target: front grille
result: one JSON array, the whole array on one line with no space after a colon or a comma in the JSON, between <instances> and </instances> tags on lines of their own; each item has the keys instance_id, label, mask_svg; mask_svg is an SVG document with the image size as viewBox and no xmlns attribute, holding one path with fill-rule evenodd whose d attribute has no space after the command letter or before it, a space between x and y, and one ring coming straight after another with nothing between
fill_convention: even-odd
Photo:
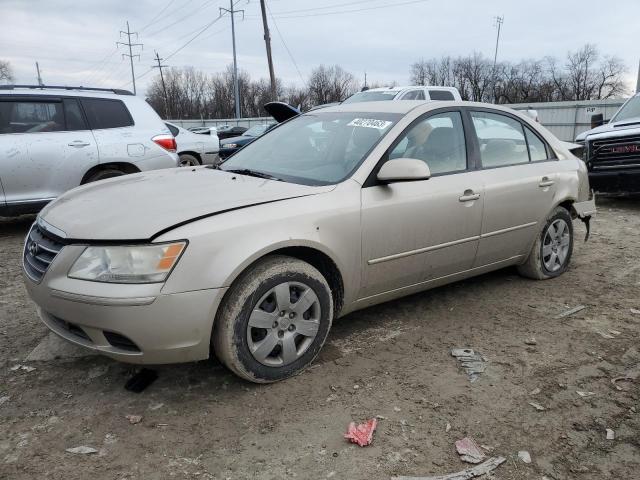
<instances>
[{"instance_id":1,"label":"front grille","mask_svg":"<svg viewBox=\"0 0 640 480\"><path fill-rule=\"evenodd\" d=\"M591 141L589 147L589 152L588 165L591 170L606 170L615 169L636 168L640 167L640 135L634 135L625 137L609 138Z\"/></svg>"},{"instance_id":2,"label":"front grille","mask_svg":"<svg viewBox=\"0 0 640 480\"><path fill-rule=\"evenodd\" d=\"M69 333L75 336L87 341L92 342L91 338L87 335L85 331L79 326L55 316L50 315L51 319L61 328L65 329Z\"/></svg>"},{"instance_id":3,"label":"front grille","mask_svg":"<svg viewBox=\"0 0 640 480\"><path fill-rule=\"evenodd\" d=\"M23 257L23 267L27 275L34 281L39 282L45 274L51 263L62 248L65 245L46 232L35 223L29 233L26 240Z\"/></svg>"}]
</instances>

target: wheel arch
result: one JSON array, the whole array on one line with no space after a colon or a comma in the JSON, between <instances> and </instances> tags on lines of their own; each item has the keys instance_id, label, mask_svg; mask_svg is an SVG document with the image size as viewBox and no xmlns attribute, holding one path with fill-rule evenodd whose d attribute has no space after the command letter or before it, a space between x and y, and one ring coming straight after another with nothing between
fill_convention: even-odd
<instances>
[{"instance_id":1,"label":"wheel arch","mask_svg":"<svg viewBox=\"0 0 640 480\"><path fill-rule=\"evenodd\" d=\"M194 151L188 150L184 150L186 151L182 151L178 152L178 156L180 157L182 155L190 155L195 157L201 165L203 164L203 160L202 159L201 154Z\"/></svg>"},{"instance_id":2,"label":"wheel arch","mask_svg":"<svg viewBox=\"0 0 640 480\"><path fill-rule=\"evenodd\" d=\"M306 262L313 266L323 275L330 287L333 295L334 309L334 318L337 318L344 304L344 275L333 256L321 245L311 242L296 241L298 242L288 242L272 246L255 253L249 257L236 268L229 277L225 285L230 286L237 281L240 276L266 257L274 255L283 255L292 257Z\"/></svg>"},{"instance_id":3,"label":"wheel arch","mask_svg":"<svg viewBox=\"0 0 640 480\"><path fill-rule=\"evenodd\" d=\"M98 164L89 169L84 175L81 181L81 185L85 184L91 177L102 170L109 169L116 169L121 171L127 174L135 173L139 173L140 171L136 166L130 163L124 162L112 162L108 163L104 163Z\"/></svg>"}]
</instances>

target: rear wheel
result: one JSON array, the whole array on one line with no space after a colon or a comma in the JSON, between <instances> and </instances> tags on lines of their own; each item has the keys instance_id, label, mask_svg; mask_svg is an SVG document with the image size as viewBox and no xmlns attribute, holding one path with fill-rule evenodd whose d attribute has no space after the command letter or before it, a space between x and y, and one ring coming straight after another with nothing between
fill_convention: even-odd
<instances>
[{"instance_id":1,"label":"rear wheel","mask_svg":"<svg viewBox=\"0 0 640 480\"><path fill-rule=\"evenodd\" d=\"M333 302L330 288L322 274L312 266L300 260L284 256L271 256L261 261L244 273L229 290L216 318L212 339L214 352L227 367L242 378L258 383L270 383L287 378L300 372L315 359L327 337L333 317Z\"/></svg>"},{"instance_id":2,"label":"rear wheel","mask_svg":"<svg viewBox=\"0 0 640 480\"><path fill-rule=\"evenodd\" d=\"M114 168L107 168L98 171L90 176L84 183L89 183L97 181L115 177L125 175L125 172Z\"/></svg>"},{"instance_id":3,"label":"rear wheel","mask_svg":"<svg viewBox=\"0 0 640 480\"><path fill-rule=\"evenodd\" d=\"M179 157L179 166L183 167L198 166L200 165L198 158L193 155L189 154L180 154Z\"/></svg>"},{"instance_id":4,"label":"rear wheel","mask_svg":"<svg viewBox=\"0 0 640 480\"><path fill-rule=\"evenodd\" d=\"M573 248L573 226L571 217L568 211L562 207L556 207L547 218L545 225L533 246L532 250L526 262L518 267L519 274L527 277L540 280L557 277L566 271L569 265Z\"/></svg>"}]
</instances>

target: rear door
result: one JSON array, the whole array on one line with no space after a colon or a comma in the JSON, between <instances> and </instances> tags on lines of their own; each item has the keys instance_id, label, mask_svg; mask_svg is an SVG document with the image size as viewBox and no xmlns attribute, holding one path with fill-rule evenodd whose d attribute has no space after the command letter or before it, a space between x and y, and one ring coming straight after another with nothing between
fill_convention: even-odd
<instances>
[{"instance_id":1,"label":"rear door","mask_svg":"<svg viewBox=\"0 0 640 480\"><path fill-rule=\"evenodd\" d=\"M8 205L50 200L79 185L86 171L98 162L96 142L87 125L77 100L70 98L56 98L40 96L24 97L12 96L0 101L5 124L0 133L0 148L6 145L5 154L0 165L0 174Z\"/></svg>"},{"instance_id":2,"label":"rear door","mask_svg":"<svg viewBox=\"0 0 640 480\"><path fill-rule=\"evenodd\" d=\"M474 109L469 112L478 144L484 193L484 207L481 236L475 266L481 266L507 260L513 260L528 253L531 243L553 205L555 195L558 163L550 147L532 130L516 117L491 110Z\"/></svg>"}]
</instances>

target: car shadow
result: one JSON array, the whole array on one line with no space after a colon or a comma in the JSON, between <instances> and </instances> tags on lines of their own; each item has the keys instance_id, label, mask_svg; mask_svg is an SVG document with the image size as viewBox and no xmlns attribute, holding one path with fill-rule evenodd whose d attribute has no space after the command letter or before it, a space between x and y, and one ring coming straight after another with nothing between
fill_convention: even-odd
<instances>
[{"instance_id":1,"label":"car shadow","mask_svg":"<svg viewBox=\"0 0 640 480\"><path fill-rule=\"evenodd\" d=\"M24 215L17 217L0 217L0 236L19 235L26 235L29 229L35 220L36 215Z\"/></svg>"}]
</instances>

